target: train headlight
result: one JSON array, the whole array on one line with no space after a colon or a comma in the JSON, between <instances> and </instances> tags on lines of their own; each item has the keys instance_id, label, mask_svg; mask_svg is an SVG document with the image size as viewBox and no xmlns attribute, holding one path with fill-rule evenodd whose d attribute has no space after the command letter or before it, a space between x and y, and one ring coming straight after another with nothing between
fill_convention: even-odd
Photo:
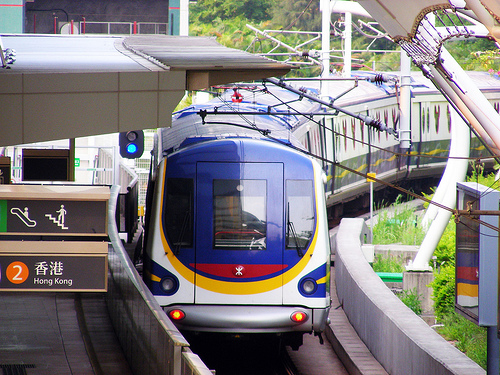
<instances>
[{"instance_id":1,"label":"train headlight","mask_svg":"<svg viewBox=\"0 0 500 375\"><path fill-rule=\"evenodd\" d=\"M316 291L318 286L315 280L308 278L301 280L299 287L302 293L308 295L314 294Z\"/></svg>"},{"instance_id":2,"label":"train headlight","mask_svg":"<svg viewBox=\"0 0 500 375\"><path fill-rule=\"evenodd\" d=\"M295 311L291 316L291 320L297 323L301 323L305 322L308 318L308 316L305 312L299 311Z\"/></svg>"},{"instance_id":3,"label":"train headlight","mask_svg":"<svg viewBox=\"0 0 500 375\"><path fill-rule=\"evenodd\" d=\"M175 277L171 276L167 276L167 277L162 278L160 282L160 286L163 292L168 295L172 295L176 293L178 289L179 285L177 280Z\"/></svg>"},{"instance_id":4,"label":"train headlight","mask_svg":"<svg viewBox=\"0 0 500 375\"><path fill-rule=\"evenodd\" d=\"M168 314L171 319L175 321L179 321L185 318L185 314L182 310L178 309L176 309L169 311Z\"/></svg>"}]
</instances>

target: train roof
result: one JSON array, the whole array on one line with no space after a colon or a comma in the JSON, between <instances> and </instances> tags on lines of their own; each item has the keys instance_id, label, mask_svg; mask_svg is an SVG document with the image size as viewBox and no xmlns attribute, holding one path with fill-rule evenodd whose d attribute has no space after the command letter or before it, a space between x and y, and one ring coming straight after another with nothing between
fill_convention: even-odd
<instances>
[{"instance_id":1,"label":"train roof","mask_svg":"<svg viewBox=\"0 0 500 375\"><path fill-rule=\"evenodd\" d=\"M293 136L290 131L294 127L303 123L308 120L301 114L319 110L319 104L299 96L285 89L270 85L266 87L259 85L240 85L226 91L219 96L206 103L192 105L173 114L172 128L161 129L162 150L168 154L189 144L216 138L240 137L277 139L281 142L289 143L297 147L303 147ZM236 92L242 97L234 102L232 97ZM207 110L207 114L203 119L200 113ZM311 93L315 93L313 88Z\"/></svg>"},{"instance_id":2,"label":"train roof","mask_svg":"<svg viewBox=\"0 0 500 375\"><path fill-rule=\"evenodd\" d=\"M269 83L265 86L254 84L238 84L230 86L223 94L204 104L195 104L173 114L172 127L161 129L161 149L167 154L187 145L216 138L239 137L262 138L275 138L301 148L302 146L290 131L309 121L307 117L301 114L318 113L321 109L319 104L285 89ZM346 107L358 104L367 104L398 95L395 83L400 77L400 72L378 73L357 71L352 75L359 78L356 85L352 80L332 80L329 85L330 98L337 98L334 102L337 107ZM498 74L470 71L468 75L483 92L498 91L500 87L500 80ZM435 86L419 71L411 71L412 94L416 97L423 95L434 95L439 93ZM306 79L293 82L293 86L298 87L310 94L319 95L321 82L317 80ZM235 93L242 96L233 101ZM207 114L203 119L200 115L204 110ZM385 76L385 83L378 78Z\"/></svg>"},{"instance_id":3,"label":"train roof","mask_svg":"<svg viewBox=\"0 0 500 375\"><path fill-rule=\"evenodd\" d=\"M335 100L335 104L341 107L351 105L362 103L366 103L397 95L394 83L400 76L400 72L391 72L377 73L365 71L356 71L352 73L352 78L356 77L359 78L356 88ZM500 89L500 78L498 74L492 74L487 72L473 71L468 71L467 74L482 92L497 91ZM411 71L411 79L412 93L414 96L439 94L439 92L430 80L425 77L421 71ZM354 86L353 80L341 80L340 77L331 76L340 80L331 81L329 88L329 96L335 98L348 90ZM302 81L298 81L297 84L306 85L312 89L319 90L320 86L319 80L307 80ZM372 82L377 75L381 75L389 79L389 82Z\"/></svg>"}]
</instances>

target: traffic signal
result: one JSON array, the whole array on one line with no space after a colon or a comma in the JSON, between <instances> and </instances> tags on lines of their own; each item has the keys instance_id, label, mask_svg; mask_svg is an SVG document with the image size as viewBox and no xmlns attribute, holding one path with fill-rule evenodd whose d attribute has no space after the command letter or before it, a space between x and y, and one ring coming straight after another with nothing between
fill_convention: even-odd
<instances>
[{"instance_id":1,"label":"traffic signal","mask_svg":"<svg viewBox=\"0 0 500 375\"><path fill-rule=\"evenodd\" d=\"M142 130L137 131L120 132L119 137L120 155L124 158L134 159L141 157L144 151L144 134Z\"/></svg>"}]
</instances>

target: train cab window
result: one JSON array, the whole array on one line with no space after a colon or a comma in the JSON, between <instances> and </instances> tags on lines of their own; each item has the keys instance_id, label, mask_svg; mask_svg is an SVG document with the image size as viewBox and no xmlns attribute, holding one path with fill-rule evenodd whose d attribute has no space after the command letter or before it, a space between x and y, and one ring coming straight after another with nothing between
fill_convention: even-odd
<instances>
[{"instance_id":1,"label":"train cab window","mask_svg":"<svg viewBox=\"0 0 500 375\"><path fill-rule=\"evenodd\" d=\"M262 250L266 248L266 233L267 229L266 214L266 180L239 180L215 179L213 182L213 199L214 209L213 213L214 243L214 248L221 249Z\"/></svg>"},{"instance_id":2,"label":"train cab window","mask_svg":"<svg viewBox=\"0 0 500 375\"><path fill-rule=\"evenodd\" d=\"M192 179L180 178L168 178L166 185L166 207L164 212L166 232L169 243L174 247L173 252L182 247L193 247L193 198L194 184Z\"/></svg>"},{"instance_id":3,"label":"train cab window","mask_svg":"<svg viewBox=\"0 0 500 375\"><path fill-rule=\"evenodd\" d=\"M313 235L315 222L313 185L311 180L286 180L286 195L287 199L286 210L286 221L287 219L285 244L287 249L297 250L299 253L306 248Z\"/></svg>"}]
</instances>

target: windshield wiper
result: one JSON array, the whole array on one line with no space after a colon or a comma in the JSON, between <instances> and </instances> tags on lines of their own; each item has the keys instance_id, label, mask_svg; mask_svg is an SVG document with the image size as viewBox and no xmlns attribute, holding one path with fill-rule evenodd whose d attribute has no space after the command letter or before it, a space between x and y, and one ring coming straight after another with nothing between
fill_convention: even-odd
<instances>
[{"instance_id":1,"label":"windshield wiper","mask_svg":"<svg viewBox=\"0 0 500 375\"><path fill-rule=\"evenodd\" d=\"M288 203L287 227L287 231L288 233L287 238L291 237L290 236L289 234L291 233L294 240L296 250L299 257L303 257L304 255L302 250L303 250L299 244L298 239L298 237L295 230L293 222L290 221L290 203Z\"/></svg>"},{"instance_id":2,"label":"windshield wiper","mask_svg":"<svg viewBox=\"0 0 500 375\"><path fill-rule=\"evenodd\" d=\"M187 230L188 224L190 219L191 213L189 210L188 212L186 212L178 239L177 243L175 243L174 255L178 255L183 244L184 237Z\"/></svg>"}]
</instances>

